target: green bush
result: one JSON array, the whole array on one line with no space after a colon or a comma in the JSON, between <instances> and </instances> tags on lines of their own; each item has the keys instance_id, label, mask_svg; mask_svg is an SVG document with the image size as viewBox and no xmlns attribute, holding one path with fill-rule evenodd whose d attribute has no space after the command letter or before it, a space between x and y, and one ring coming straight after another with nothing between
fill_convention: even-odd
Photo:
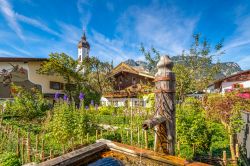
<instances>
[{"instance_id":1,"label":"green bush","mask_svg":"<svg viewBox=\"0 0 250 166\"><path fill-rule=\"evenodd\" d=\"M21 166L21 164L20 160L15 153L4 153L0 155L0 166Z\"/></svg>"},{"instance_id":2,"label":"green bush","mask_svg":"<svg viewBox=\"0 0 250 166\"><path fill-rule=\"evenodd\" d=\"M118 115L122 114L124 109L125 109L124 107L120 107L108 106L101 106L103 107L99 107L98 110L100 115Z\"/></svg>"},{"instance_id":3,"label":"green bush","mask_svg":"<svg viewBox=\"0 0 250 166\"><path fill-rule=\"evenodd\" d=\"M91 116L86 113L86 110L82 109L78 110L80 109L75 108L74 104L68 104L67 102L64 102L60 103L56 103L52 111L52 115L47 117L47 119L45 123L45 130L47 130L49 136L54 139L57 143L65 143L73 137L75 137L73 138L85 136L87 132L89 132L91 125L90 127Z\"/></svg>"},{"instance_id":4,"label":"green bush","mask_svg":"<svg viewBox=\"0 0 250 166\"><path fill-rule=\"evenodd\" d=\"M176 121L177 137L178 141L180 141L181 145L185 147L181 148L182 156L189 158L194 157L197 155L208 155L209 150L214 154L218 155L218 153L222 153L221 151L226 149L229 143L227 138L227 134L222 125L218 123L210 121L206 116L206 112L201 104L201 101L194 98L186 98L185 102L180 106L177 107ZM195 154L193 154L193 146L195 146Z\"/></svg>"},{"instance_id":5,"label":"green bush","mask_svg":"<svg viewBox=\"0 0 250 166\"><path fill-rule=\"evenodd\" d=\"M16 86L13 85L12 88L15 92L13 101L8 101L6 102L6 106L4 114L6 116L10 116L19 117L24 119L28 119L30 120L39 117L43 117L46 113L46 112L49 108L49 102L45 99L40 91L36 89L32 89L29 91L26 90L20 87Z\"/></svg>"}]
</instances>

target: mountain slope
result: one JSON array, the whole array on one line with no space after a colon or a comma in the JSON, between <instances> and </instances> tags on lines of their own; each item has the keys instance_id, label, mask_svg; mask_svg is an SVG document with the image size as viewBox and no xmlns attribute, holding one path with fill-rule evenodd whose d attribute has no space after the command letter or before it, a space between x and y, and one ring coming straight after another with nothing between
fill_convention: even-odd
<instances>
[{"instance_id":1,"label":"mountain slope","mask_svg":"<svg viewBox=\"0 0 250 166\"><path fill-rule=\"evenodd\" d=\"M238 64L234 62L224 62L219 64L221 69L220 73L216 76L216 79L218 79L229 76L238 72L242 70ZM148 62L142 61L136 61L132 59L128 59L125 63L131 66L136 67L142 67L147 71L149 71L149 67L147 63ZM181 63L186 65L188 64L185 64L185 60L183 60L181 56L174 56L170 59L175 63ZM209 66L212 66L216 64L210 63ZM188 58L187 56L186 58Z\"/></svg>"}]
</instances>

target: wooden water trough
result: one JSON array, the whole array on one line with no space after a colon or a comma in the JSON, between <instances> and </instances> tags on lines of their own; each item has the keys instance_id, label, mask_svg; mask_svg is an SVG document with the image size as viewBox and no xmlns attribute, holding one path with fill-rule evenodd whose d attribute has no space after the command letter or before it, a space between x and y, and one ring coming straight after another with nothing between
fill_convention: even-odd
<instances>
[{"instance_id":1,"label":"wooden water trough","mask_svg":"<svg viewBox=\"0 0 250 166\"><path fill-rule=\"evenodd\" d=\"M97 140L97 143L88 146L71 152L47 161L37 164L37 166L70 166L72 165L77 166L82 166L90 164L100 159L110 157L114 158L120 161L125 165L138 165L149 166L153 165L158 166L164 166L168 165L181 166L208 166L208 164L197 162L192 162L178 157L154 152L154 151L142 149L136 147L115 142L103 139Z\"/></svg>"}]
</instances>

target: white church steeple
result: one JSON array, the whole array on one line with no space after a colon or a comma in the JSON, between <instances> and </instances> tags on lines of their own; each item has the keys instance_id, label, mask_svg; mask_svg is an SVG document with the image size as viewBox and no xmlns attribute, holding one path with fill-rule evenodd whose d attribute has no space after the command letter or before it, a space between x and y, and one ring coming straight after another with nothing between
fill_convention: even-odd
<instances>
[{"instance_id":1,"label":"white church steeple","mask_svg":"<svg viewBox=\"0 0 250 166\"><path fill-rule=\"evenodd\" d=\"M84 58L89 56L90 45L89 44L87 41L86 36L84 31L82 38L81 36L81 39L78 44L78 61L81 62L82 62Z\"/></svg>"}]
</instances>

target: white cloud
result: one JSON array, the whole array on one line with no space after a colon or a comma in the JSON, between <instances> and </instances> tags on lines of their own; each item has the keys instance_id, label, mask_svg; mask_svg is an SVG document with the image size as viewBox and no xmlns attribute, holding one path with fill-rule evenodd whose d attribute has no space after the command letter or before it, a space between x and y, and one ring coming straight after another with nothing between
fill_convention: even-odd
<instances>
[{"instance_id":1,"label":"white cloud","mask_svg":"<svg viewBox=\"0 0 250 166\"><path fill-rule=\"evenodd\" d=\"M64 40L62 41L74 44L77 44L78 40L80 40L81 34L82 36L82 32L81 28L77 27L73 25L64 23L62 22L58 22L58 26L59 24L61 34L60 35L61 40Z\"/></svg>"},{"instance_id":2,"label":"white cloud","mask_svg":"<svg viewBox=\"0 0 250 166\"><path fill-rule=\"evenodd\" d=\"M78 0L77 3L77 8L80 15L80 19L82 26L82 30L86 30L85 31L87 30L87 27L91 18L91 11L92 5L90 1L88 0Z\"/></svg>"},{"instance_id":3,"label":"white cloud","mask_svg":"<svg viewBox=\"0 0 250 166\"><path fill-rule=\"evenodd\" d=\"M250 43L250 33L249 29L250 25L250 17L249 15L247 16L240 17L235 20L237 27L235 31L229 39L226 44L225 47L226 50L232 49L246 45L249 45Z\"/></svg>"},{"instance_id":4,"label":"white cloud","mask_svg":"<svg viewBox=\"0 0 250 166\"><path fill-rule=\"evenodd\" d=\"M24 40L25 38L23 34L20 26L17 21L15 13L11 5L8 1L4 0L0 0L0 9L3 15L8 23L9 27L17 34L20 39Z\"/></svg>"},{"instance_id":5,"label":"white cloud","mask_svg":"<svg viewBox=\"0 0 250 166\"><path fill-rule=\"evenodd\" d=\"M38 28L53 35L58 36L59 36L59 33L49 28L48 26L41 22L35 19L28 17L25 16L20 14L16 13L16 17L18 21L24 22L28 24Z\"/></svg>"},{"instance_id":6,"label":"white cloud","mask_svg":"<svg viewBox=\"0 0 250 166\"><path fill-rule=\"evenodd\" d=\"M241 67L242 69L246 70L250 69L250 55L248 55L244 57L239 61L237 62Z\"/></svg>"},{"instance_id":7,"label":"white cloud","mask_svg":"<svg viewBox=\"0 0 250 166\"><path fill-rule=\"evenodd\" d=\"M181 11L177 8L173 6L162 6L157 3L153 3L146 8L140 8L136 6L130 7L122 16L119 21L118 30L119 34L123 36L125 40L128 40L128 42L137 43L143 42L146 47L150 47L153 46L162 53L165 53L174 55L179 53L188 46L194 32L194 29L199 18L200 17L190 17L181 15Z\"/></svg>"},{"instance_id":8,"label":"white cloud","mask_svg":"<svg viewBox=\"0 0 250 166\"><path fill-rule=\"evenodd\" d=\"M241 67L243 69L250 69L250 57L249 53L250 49L250 33L249 29L250 25L250 14L246 12L247 7L245 6L238 6L236 8L234 22L236 26L235 30L233 32L227 39L225 43L225 47L224 48L226 52L226 55L222 57L227 60L230 59L237 62Z\"/></svg>"},{"instance_id":9,"label":"white cloud","mask_svg":"<svg viewBox=\"0 0 250 166\"><path fill-rule=\"evenodd\" d=\"M109 61L113 60L115 64L117 64L122 61L126 60L135 56L134 52L128 47L125 45L123 40L117 39L110 39L106 37L102 34L93 30L92 32L92 36L89 37L90 42L91 46L91 55L93 55L103 60L107 60Z\"/></svg>"},{"instance_id":10,"label":"white cloud","mask_svg":"<svg viewBox=\"0 0 250 166\"><path fill-rule=\"evenodd\" d=\"M31 56L31 53L21 48L11 45L12 49L13 48L19 52L26 55L27 56Z\"/></svg>"},{"instance_id":11,"label":"white cloud","mask_svg":"<svg viewBox=\"0 0 250 166\"><path fill-rule=\"evenodd\" d=\"M12 52L6 50L0 49L0 57L16 57L16 54Z\"/></svg>"}]
</instances>

